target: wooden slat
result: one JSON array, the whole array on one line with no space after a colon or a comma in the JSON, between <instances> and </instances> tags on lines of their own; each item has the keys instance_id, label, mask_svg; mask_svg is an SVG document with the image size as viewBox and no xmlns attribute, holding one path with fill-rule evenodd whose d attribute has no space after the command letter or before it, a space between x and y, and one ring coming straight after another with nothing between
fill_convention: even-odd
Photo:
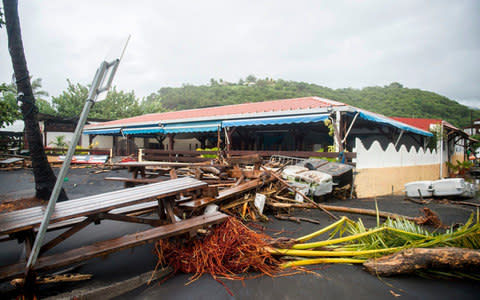
<instances>
[{"instance_id":1,"label":"wooden slat","mask_svg":"<svg viewBox=\"0 0 480 300\"><path fill-rule=\"evenodd\" d=\"M54 223L73 218L85 216L102 212L106 212L117 208L134 205L139 203L151 201L157 198L162 198L200 189L207 187L207 184L198 180L187 177L135 187L107 193L80 198L58 203L52 216L50 223ZM0 214L0 234L7 234L32 228L41 223L45 208L41 206Z\"/></svg>"},{"instance_id":2,"label":"wooden slat","mask_svg":"<svg viewBox=\"0 0 480 300\"><path fill-rule=\"evenodd\" d=\"M220 212L216 212L211 214L195 217L173 224L169 224L113 239L96 243L71 250L66 252L40 257L33 269L38 272L46 271L63 267L100 256L104 256L115 252L153 242L165 238L189 232L207 225L222 223L228 216ZM4 280L13 278L24 275L25 269L25 262L15 264L6 266L0 268L0 280Z\"/></svg>"},{"instance_id":3,"label":"wooden slat","mask_svg":"<svg viewBox=\"0 0 480 300\"><path fill-rule=\"evenodd\" d=\"M135 178L115 177L107 177L103 180L114 181L127 182L131 183L142 184L147 184L160 182L165 181L168 179L161 180L163 179L142 178Z\"/></svg>"},{"instance_id":4,"label":"wooden slat","mask_svg":"<svg viewBox=\"0 0 480 300\"><path fill-rule=\"evenodd\" d=\"M241 194L245 192L256 188L257 187L269 182L274 181L272 177L269 178L265 180L257 179L256 179L246 182L228 189L223 190L219 192L218 197L217 195L216 200L220 201Z\"/></svg>"},{"instance_id":5,"label":"wooden slat","mask_svg":"<svg viewBox=\"0 0 480 300\"><path fill-rule=\"evenodd\" d=\"M115 214L134 214L151 211L155 209L158 205L157 200L153 201L145 202L133 205L111 210L110 213ZM70 219L51 224L49 225L48 230L50 231L72 226L83 221L87 219L86 217L79 217ZM38 226L34 228L35 231L38 230Z\"/></svg>"},{"instance_id":6,"label":"wooden slat","mask_svg":"<svg viewBox=\"0 0 480 300\"><path fill-rule=\"evenodd\" d=\"M192 209L196 208L200 208L212 203L214 203L219 200L211 197L206 197L204 198L198 199L185 202L181 203L178 204L178 206Z\"/></svg>"}]
</instances>

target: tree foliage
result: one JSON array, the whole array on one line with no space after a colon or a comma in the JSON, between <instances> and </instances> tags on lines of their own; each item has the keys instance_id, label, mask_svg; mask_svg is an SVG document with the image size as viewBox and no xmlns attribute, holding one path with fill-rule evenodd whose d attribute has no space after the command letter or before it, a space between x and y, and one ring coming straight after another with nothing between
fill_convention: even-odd
<instances>
[{"instance_id":1,"label":"tree foliage","mask_svg":"<svg viewBox=\"0 0 480 300\"><path fill-rule=\"evenodd\" d=\"M80 115L88 95L88 88L78 83L74 84L67 78L68 88L56 97L52 97L53 106L56 111L58 115L67 118L72 118Z\"/></svg>"},{"instance_id":2,"label":"tree foliage","mask_svg":"<svg viewBox=\"0 0 480 300\"><path fill-rule=\"evenodd\" d=\"M20 119L21 115L16 102L16 98L14 93L10 90L9 86L5 84L1 84L0 87L0 128L7 126L11 124L16 120Z\"/></svg>"},{"instance_id":3,"label":"tree foliage","mask_svg":"<svg viewBox=\"0 0 480 300\"><path fill-rule=\"evenodd\" d=\"M13 84L0 84L0 126L7 125L12 123L16 120L22 119L22 116L20 112L16 98L17 93L17 89L16 85L12 83ZM56 114L55 110L45 98L49 96L47 92L41 89L42 87L42 78L37 78L31 81L32 88L35 99L35 104L39 112L52 115Z\"/></svg>"},{"instance_id":4,"label":"tree foliage","mask_svg":"<svg viewBox=\"0 0 480 300\"><path fill-rule=\"evenodd\" d=\"M139 103L133 91L127 92L122 91L118 91L116 87L113 87L109 92L105 100L102 101L95 104L89 116L93 118L106 119L111 120L125 118L140 115L142 114Z\"/></svg>"},{"instance_id":5,"label":"tree foliage","mask_svg":"<svg viewBox=\"0 0 480 300\"><path fill-rule=\"evenodd\" d=\"M94 105L89 114L89 118L95 118L109 120L125 118L139 115L145 112L141 108L138 100L133 91L127 92L117 90L114 86L109 92L105 100L99 102ZM67 90L63 91L58 97L52 97L54 108L59 116L63 117L72 118L80 115L88 96L88 87L78 83L74 85L71 81L67 79L68 85Z\"/></svg>"},{"instance_id":6,"label":"tree foliage","mask_svg":"<svg viewBox=\"0 0 480 300\"><path fill-rule=\"evenodd\" d=\"M157 93L151 93L150 95L142 99L140 106L142 115L143 114L154 113L164 112L167 110L163 107L162 103L161 98Z\"/></svg>"}]
</instances>

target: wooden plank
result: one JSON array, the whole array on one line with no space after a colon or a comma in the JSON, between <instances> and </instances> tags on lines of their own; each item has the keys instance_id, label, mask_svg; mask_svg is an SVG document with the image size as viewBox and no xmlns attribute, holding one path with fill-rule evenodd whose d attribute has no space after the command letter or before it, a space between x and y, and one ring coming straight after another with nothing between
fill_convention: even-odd
<instances>
[{"instance_id":1,"label":"wooden plank","mask_svg":"<svg viewBox=\"0 0 480 300\"><path fill-rule=\"evenodd\" d=\"M140 184L147 184L160 182L168 180L169 179L163 179L165 180L160 179L144 178L135 178L115 177L105 177L104 180L111 181L127 182L131 183Z\"/></svg>"},{"instance_id":2,"label":"wooden plank","mask_svg":"<svg viewBox=\"0 0 480 300\"><path fill-rule=\"evenodd\" d=\"M0 161L0 164L12 164L17 162L21 162L25 160L22 158L10 158Z\"/></svg>"},{"instance_id":3,"label":"wooden plank","mask_svg":"<svg viewBox=\"0 0 480 300\"><path fill-rule=\"evenodd\" d=\"M314 157L334 158L338 157L339 153L337 152L322 152L300 151L253 151L234 150L230 151L230 155L247 155L251 154L256 153L263 157L269 157L273 155L278 155L303 158ZM352 158L356 158L356 152L344 152L345 156L350 159Z\"/></svg>"},{"instance_id":4,"label":"wooden plank","mask_svg":"<svg viewBox=\"0 0 480 300\"><path fill-rule=\"evenodd\" d=\"M253 178L258 178L263 174L266 172L259 170L250 170L237 168L233 168L233 169L227 171L228 176L230 177L239 178L243 176L246 178L252 179Z\"/></svg>"},{"instance_id":5,"label":"wooden plank","mask_svg":"<svg viewBox=\"0 0 480 300\"><path fill-rule=\"evenodd\" d=\"M110 211L110 213L117 214L136 215L150 211L156 209L158 205L156 201L148 201L150 202L145 202L134 205L124 207L116 209ZM54 230L61 229L72 226L81 222L87 219L86 217L80 217L66 220L55 223L49 225L48 229L49 231ZM39 227L35 227L34 230L36 231Z\"/></svg>"},{"instance_id":6,"label":"wooden plank","mask_svg":"<svg viewBox=\"0 0 480 300\"><path fill-rule=\"evenodd\" d=\"M173 209L173 203L172 205L173 199L161 199L162 202L165 209L168 221L173 224L177 222L175 216Z\"/></svg>"},{"instance_id":7,"label":"wooden plank","mask_svg":"<svg viewBox=\"0 0 480 300\"><path fill-rule=\"evenodd\" d=\"M187 208L191 209L200 208L212 203L215 203L216 201L220 201L215 198L211 197L205 197L203 198L202 198L194 200L181 203L178 204L178 206Z\"/></svg>"},{"instance_id":8,"label":"wooden plank","mask_svg":"<svg viewBox=\"0 0 480 300\"><path fill-rule=\"evenodd\" d=\"M232 156L227 158L227 161L232 164L252 164L259 163L262 161L262 157L257 153L252 154L237 156Z\"/></svg>"},{"instance_id":9,"label":"wooden plank","mask_svg":"<svg viewBox=\"0 0 480 300\"><path fill-rule=\"evenodd\" d=\"M142 224L148 224L152 226L158 226L166 224L163 221L154 219L143 218L139 217L129 216L119 214L101 213L98 215L101 220L107 219L109 220L113 220L125 222L139 223Z\"/></svg>"},{"instance_id":10,"label":"wooden plank","mask_svg":"<svg viewBox=\"0 0 480 300\"><path fill-rule=\"evenodd\" d=\"M86 216L103 212L107 212L113 209L137 204L154 200L158 198L163 198L176 195L180 193L193 191L205 188L207 184L192 178L185 177L182 178L125 189L107 193L80 198L58 203L52 216L50 223L54 223L73 218ZM41 206L0 214L0 235L12 233L29 229L34 227L41 223L45 208Z\"/></svg>"},{"instance_id":11,"label":"wooden plank","mask_svg":"<svg viewBox=\"0 0 480 300\"><path fill-rule=\"evenodd\" d=\"M211 214L195 217L172 224L165 225L113 239L96 243L67 251L68 252L54 254L47 256L40 257L34 267L35 272L41 272L55 269L63 267L100 256L104 256L115 252L154 242L158 240L186 233L208 225L217 224L222 222L229 217L221 212L216 212ZM19 263L6 266L0 268L0 280L4 280L22 276L25 271L25 263Z\"/></svg>"},{"instance_id":12,"label":"wooden plank","mask_svg":"<svg viewBox=\"0 0 480 300\"><path fill-rule=\"evenodd\" d=\"M257 179L256 179L246 182L228 189L223 190L219 192L218 196L215 198L219 201L239 195L247 191L257 188L257 187L269 182L273 181L273 177L271 177L265 180Z\"/></svg>"},{"instance_id":13,"label":"wooden plank","mask_svg":"<svg viewBox=\"0 0 480 300\"><path fill-rule=\"evenodd\" d=\"M47 251L51 249L71 236L86 227L95 220L93 219L95 218L88 217L83 221L77 224L47 243L42 246L40 250L40 255Z\"/></svg>"}]
</instances>

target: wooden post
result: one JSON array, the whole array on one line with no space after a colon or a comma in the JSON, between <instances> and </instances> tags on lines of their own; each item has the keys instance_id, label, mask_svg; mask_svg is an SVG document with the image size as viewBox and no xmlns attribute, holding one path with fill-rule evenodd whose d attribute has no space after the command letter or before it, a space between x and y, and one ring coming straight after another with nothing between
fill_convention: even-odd
<instances>
[{"instance_id":1,"label":"wooden post","mask_svg":"<svg viewBox=\"0 0 480 300\"><path fill-rule=\"evenodd\" d=\"M206 147L206 137L204 136L200 136L202 137L199 137L200 144L200 148L203 149L207 148Z\"/></svg>"},{"instance_id":2,"label":"wooden post","mask_svg":"<svg viewBox=\"0 0 480 300\"><path fill-rule=\"evenodd\" d=\"M175 134L168 134L169 142L168 148L170 148L167 150L173 151L174 149L174 138Z\"/></svg>"},{"instance_id":3,"label":"wooden post","mask_svg":"<svg viewBox=\"0 0 480 300\"><path fill-rule=\"evenodd\" d=\"M227 143L226 144L226 148L227 154L229 153L232 147L232 136L236 129L237 128L231 128L233 129L227 128L226 131L226 135L227 135L226 139Z\"/></svg>"},{"instance_id":4,"label":"wooden post","mask_svg":"<svg viewBox=\"0 0 480 300\"><path fill-rule=\"evenodd\" d=\"M118 137L116 136L112 136L112 144L113 152L116 154L114 155L118 155Z\"/></svg>"}]
</instances>

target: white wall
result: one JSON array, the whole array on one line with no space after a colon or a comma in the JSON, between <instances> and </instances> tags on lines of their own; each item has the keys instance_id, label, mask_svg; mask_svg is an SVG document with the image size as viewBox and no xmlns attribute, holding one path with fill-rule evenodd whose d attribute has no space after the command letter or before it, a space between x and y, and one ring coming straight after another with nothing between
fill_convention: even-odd
<instances>
[{"instance_id":1,"label":"white wall","mask_svg":"<svg viewBox=\"0 0 480 300\"><path fill-rule=\"evenodd\" d=\"M96 135L92 142L92 143L94 146L94 148L98 148L109 149L113 148L113 136L101 135ZM88 143L89 135L83 135L83 137L86 137L87 141L85 144L81 144L83 145L88 146Z\"/></svg>"},{"instance_id":2,"label":"white wall","mask_svg":"<svg viewBox=\"0 0 480 300\"><path fill-rule=\"evenodd\" d=\"M440 163L440 156L435 149L433 152L428 148L426 151L421 148L417 151L413 146L408 150L403 144L398 151L397 151L391 142L385 150L383 150L379 142L375 140L368 150L364 145L361 140L357 138L356 141L356 146L352 151L357 153L356 164L356 169L380 168L427 165L438 164Z\"/></svg>"},{"instance_id":3,"label":"white wall","mask_svg":"<svg viewBox=\"0 0 480 300\"><path fill-rule=\"evenodd\" d=\"M73 133L69 132L45 132L43 133L47 135L46 143L45 147L56 147L56 145L54 144L52 144L56 142L56 137L59 136L63 136L65 137L64 140L69 146L73 138ZM88 144L88 139L87 142Z\"/></svg>"}]
</instances>

